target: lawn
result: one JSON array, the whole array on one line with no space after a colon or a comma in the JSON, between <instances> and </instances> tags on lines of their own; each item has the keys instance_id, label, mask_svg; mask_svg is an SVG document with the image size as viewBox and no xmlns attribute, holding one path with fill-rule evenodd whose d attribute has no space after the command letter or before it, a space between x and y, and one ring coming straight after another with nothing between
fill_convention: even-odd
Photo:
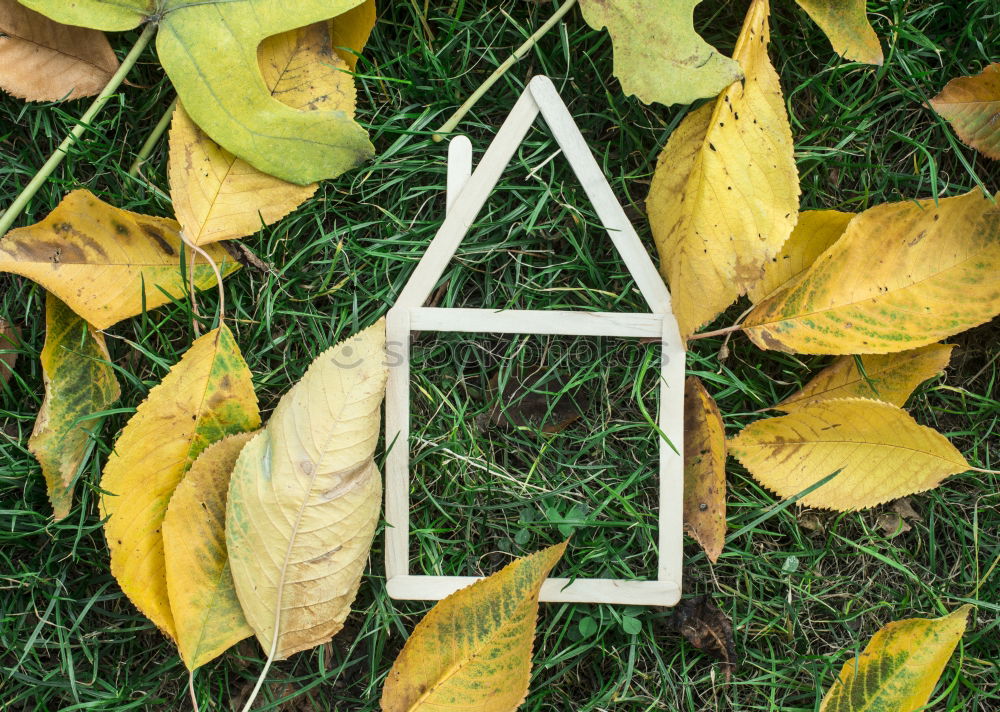
<instances>
[{"instance_id":1,"label":"lawn","mask_svg":"<svg viewBox=\"0 0 1000 712\"><path fill-rule=\"evenodd\" d=\"M846 514L787 508L731 540L715 566L686 538L685 597L709 593L733 622L738 666L727 681L725 668L676 634L672 609L543 604L526 711L813 710L843 664L885 623L901 618L939 616L967 601L978 609L934 696L931 710L1000 711L1000 476L969 472L910 500L921 518L896 537L878 525L885 508ZM422 334L413 343L412 544L413 565L428 573L477 576L574 533L559 575L647 577L655 567L656 436L647 414L656 412L658 347L624 340L557 337L470 338L466 335ZM359 115L379 153L374 162L331 182L289 217L242 242L266 267L248 266L226 281L226 317L251 368L264 417L322 350L380 318L390 306L445 215L446 144L432 142L431 133L557 6L543 0L382 0L374 35L358 67ZM40 471L26 444L44 393L38 356L44 341L43 290L30 281L0 273L0 317L20 325L24 342L14 376L0 391L0 710L188 710L186 671L173 646L126 600L111 575L97 508L99 472L129 415L209 322L181 301L111 327L107 340L123 391L87 461L71 516L53 524ZM1000 60L1000 4L995 0L872 0L868 10L887 56L882 68L844 62L792 0L773 0L771 54L788 101L804 207L859 211L879 203L1000 188L1000 165L973 153L923 104L949 80ZM544 125L539 123L516 156L433 297L438 306L645 310L645 305ZM573 11L489 92L460 126L480 155L531 75L547 73L559 89L645 243L653 251L643 206L657 154L689 107L646 106L624 95L612 73L612 42ZM382 682L401 646L430 604L394 601L386 595L380 531L353 615L334 641L274 666L258 708L301 712L378 710ZM127 174L135 154L175 96L150 50L90 131L39 193L17 225L38 221L72 188L86 187L120 208L170 216L166 139L157 144L139 180ZM1000 467L1000 324L995 321L951 339L958 347L946 374L923 385L907 404L918 421L941 430L978 468ZM692 341L687 365L716 399L731 435L796 389L829 359L762 352L737 334L721 358L722 337ZM0 207L9 204L86 108L86 103L26 104L7 95L0 97ZM247 695L262 667L263 653L251 639L203 668L194 679L203 710L228 710ZM732 459L728 471L728 530L738 532L777 502ZM704 0L695 13L703 37L727 55L735 44L746 2ZM110 36L120 57L129 50L136 32ZM198 296L199 313L211 315L218 299L210 290ZM711 327L730 325L747 306L741 301ZM495 404L520 400L505 417Z\"/></svg>"}]
</instances>

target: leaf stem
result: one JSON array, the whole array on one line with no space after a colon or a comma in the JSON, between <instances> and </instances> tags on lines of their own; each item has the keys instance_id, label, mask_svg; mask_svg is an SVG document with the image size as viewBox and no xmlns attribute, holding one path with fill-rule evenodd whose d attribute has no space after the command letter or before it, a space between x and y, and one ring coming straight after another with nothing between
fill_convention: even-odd
<instances>
[{"instance_id":1,"label":"leaf stem","mask_svg":"<svg viewBox=\"0 0 1000 712\"><path fill-rule=\"evenodd\" d=\"M92 121L118 89L127 74L133 67L155 33L158 26L150 22L143 30L135 44L107 84L71 131L0 218L0 235L6 233L31 199L66 156L70 147L77 141L90 126Z\"/></svg>"},{"instance_id":2,"label":"leaf stem","mask_svg":"<svg viewBox=\"0 0 1000 712\"><path fill-rule=\"evenodd\" d=\"M727 327L711 331L703 332L690 335L687 338L688 341L696 340L729 334L742 329L742 324L734 324Z\"/></svg>"},{"instance_id":3,"label":"leaf stem","mask_svg":"<svg viewBox=\"0 0 1000 712\"><path fill-rule=\"evenodd\" d=\"M433 140L438 143L445 138L445 134L452 132L471 109L486 92L518 61L532 49L540 38L557 23L577 4L577 0L566 0L548 21L547 21L519 47L514 52L506 61L501 64L440 128L433 134Z\"/></svg>"},{"instance_id":4,"label":"leaf stem","mask_svg":"<svg viewBox=\"0 0 1000 712\"><path fill-rule=\"evenodd\" d=\"M194 671L189 669L188 689L194 712L200 712L200 710L194 687Z\"/></svg>"},{"instance_id":5,"label":"leaf stem","mask_svg":"<svg viewBox=\"0 0 1000 712\"><path fill-rule=\"evenodd\" d=\"M131 165L129 171L129 175L136 178L139 174L143 165L158 142L169 126L175 109L178 103L177 97L175 97L157 124L140 149L134 161Z\"/></svg>"},{"instance_id":6,"label":"leaf stem","mask_svg":"<svg viewBox=\"0 0 1000 712\"><path fill-rule=\"evenodd\" d=\"M218 318L220 323L224 320L225 312L225 294L223 284L223 279L220 271L210 254L199 246L190 241L183 230L181 230L181 236L182 240L186 246L203 257L207 262L213 271L216 277L219 297L219 313ZM195 266L192 260L192 266L190 270L190 279L192 280L191 289L192 299L194 293L193 278Z\"/></svg>"}]
</instances>

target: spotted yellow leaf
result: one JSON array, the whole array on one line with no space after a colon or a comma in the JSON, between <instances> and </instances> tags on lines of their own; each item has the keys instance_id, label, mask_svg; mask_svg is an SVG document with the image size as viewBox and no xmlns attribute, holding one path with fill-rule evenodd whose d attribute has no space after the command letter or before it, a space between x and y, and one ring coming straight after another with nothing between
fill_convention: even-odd
<instances>
[{"instance_id":1,"label":"spotted yellow leaf","mask_svg":"<svg viewBox=\"0 0 1000 712\"><path fill-rule=\"evenodd\" d=\"M878 38L867 17L867 0L796 0L799 4L828 37L835 51L847 59L869 64L881 65L883 61L883 52Z\"/></svg>"},{"instance_id":2,"label":"spotted yellow leaf","mask_svg":"<svg viewBox=\"0 0 1000 712\"><path fill-rule=\"evenodd\" d=\"M244 616L235 592L225 544L226 500L231 473L239 453L254 433L240 433L223 438L206 448L193 463L174 491L169 503L162 525L167 590L180 655L190 671L212 660L237 642L254 634Z\"/></svg>"},{"instance_id":3,"label":"spotted yellow leaf","mask_svg":"<svg viewBox=\"0 0 1000 712\"><path fill-rule=\"evenodd\" d=\"M913 350L883 355L845 356L838 358L814 377L801 389L776 405L775 409L790 412L822 400L857 397L884 401L899 406L904 404L917 385L941 372L949 362L954 345L933 344ZM861 362L861 370L858 366L859 358Z\"/></svg>"},{"instance_id":4,"label":"spotted yellow leaf","mask_svg":"<svg viewBox=\"0 0 1000 712\"><path fill-rule=\"evenodd\" d=\"M384 685L381 705L383 712L442 712L459 709L487 712L513 712L524 700L528 689L532 649L539 604L538 597L544 580L563 555L566 546L564 542L513 562L497 573L456 592L437 603L416 627L396 659Z\"/></svg>"},{"instance_id":5,"label":"spotted yellow leaf","mask_svg":"<svg viewBox=\"0 0 1000 712\"><path fill-rule=\"evenodd\" d=\"M53 211L39 223L10 231L0 242L0 271L14 272L39 283L97 329L104 329L124 319L161 306L188 293L180 265L181 240L178 223L172 220L148 216L119 209L100 200L87 190L75 190L67 195ZM210 265L199 256L191 273L196 289L204 289L216 286L216 277ZM220 244L206 249L225 277L241 267Z\"/></svg>"},{"instance_id":6,"label":"spotted yellow leaf","mask_svg":"<svg viewBox=\"0 0 1000 712\"><path fill-rule=\"evenodd\" d=\"M686 531L702 546L711 562L717 561L723 549L726 530L726 441L722 417L715 402L697 377L689 376L685 384L684 411L684 461L685 465L683 517Z\"/></svg>"},{"instance_id":7,"label":"spotted yellow leaf","mask_svg":"<svg viewBox=\"0 0 1000 712\"><path fill-rule=\"evenodd\" d=\"M297 384L281 398L266 427L243 448L233 470L227 506L226 539L237 594L248 621L269 659L279 659L326 642L342 628L358 589L379 516L381 501L381 477L373 458L380 427L380 408L386 380L384 320L320 354Z\"/></svg>"},{"instance_id":8,"label":"spotted yellow leaf","mask_svg":"<svg viewBox=\"0 0 1000 712\"><path fill-rule=\"evenodd\" d=\"M755 421L729 441L729 450L761 484L785 498L794 496L837 470L839 475L799 500L806 506L844 511L865 508L938 486L947 476L968 470L970 466L960 452L943 436L933 429L917 424L912 417L899 407L878 401L856 398L816 401L787 415Z\"/></svg>"},{"instance_id":9,"label":"spotted yellow leaf","mask_svg":"<svg viewBox=\"0 0 1000 712\"><path fill-rule=\"evenodd\" d=\"M952 79L930 103L934 110L950 122L955 131L965 143L991 158L1000 160L1000 63L994 63L987 66L980 74Z\"/></svg>"},{"instance_id":10,"label":"spotted yellow leaf","mask_svg":"<svg viewBox=\"0 0 1000 712\"><path fill-rule=\"evenodd\" d=\"M124 428L103 471L101 486L106 493L101 500L101 515L108 518L104 529L111 553L111 572L136 607L172 639L178 638L169 602L165 570L162 524L172 494L192 463L205 448L226 436L256 429L261 422L248 368L229 329L223 325L198 338L139 407Z\"/></svg>"},{"instance_id":11,"label":"spotted yellow leaf","mask_svg":"<svg viewBox=\"0 0 1000 712\"><path fill-rule=\"evenodd\" d=\"M647 200L647 209L661 264L660 269L671 289L673 308L684 337L703 326L763 278L765 266L776 258L797 221L799 188L792 139L778 77L768 58L769 8L768 0L753 0L733 54L745 72L745 80L731 84L713 104L707 104L687 116L673 133L660 156Z\"/></svg>"},{"instance_id":12,"label":"spotted yellow leaf","mask_svg":"<svg viewBox=\"0 0 1000 712\"><path fill-rule=\"evenodd\" d=\"M986 322L1000 311L1000 206L982 192L974 191L957 197L886 204L866 210L849 223L842 237L823 253L791 287L758 304L743 323L746 334L761 348L811 354L890 353L924 346Z\"/></svg>"},{"instance_id":13,"label":"spotted yellow leaf","mask_svg":"<svg viewBox=\"0 0 1000 712\"><path fill-rule=\"evenodd\" d=\"M917 712L926 709L935 686L966 629L972 605L965 604L946 616L933 619L906 619L890 623L876 633L860 655L845 663L836 682L832 685L820 705L820 712Z\"/></svg>"},{"instance_id":14,"label":"spotted yellow leaf","mask_svg":"<svg viewBox=\"0 0 1000 712\"><path fill-rule=\"evenodd\" d=\"M43 377L46 392L28 446L41 465L56 520L69 515L76 476L103 419L94 415L105 410L120 397L120 388L113 369L103 335L75 314L59 299L50 294L46 298L46 339L41 354Z\"/></svg>"}]
</instances>

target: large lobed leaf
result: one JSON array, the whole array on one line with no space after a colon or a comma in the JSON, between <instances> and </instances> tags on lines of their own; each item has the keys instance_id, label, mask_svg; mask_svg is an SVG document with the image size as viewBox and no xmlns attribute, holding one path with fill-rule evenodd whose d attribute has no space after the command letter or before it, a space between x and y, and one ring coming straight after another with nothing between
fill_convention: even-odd
<instances>
[{"instance_id":1,"label":"large lobed leaf","mask_svg":"<svg viewBox=\"0 0 1000 712\"><path fill-rule=\"evenodd\" d=\"M157 48L159 59L193 121L224 148L264 172L301 185L335 177L369 159L375 153L365 131L342 110L302 112L285 105L270 95L257 63L257 47L265 38L337 16L361 4L364 0L230 0L226 2L206 2L202 0L76 0L23 0L23 4L63 23L107 30L127 30L147 21L158 20Z\"/></svg>"}]
</instances>

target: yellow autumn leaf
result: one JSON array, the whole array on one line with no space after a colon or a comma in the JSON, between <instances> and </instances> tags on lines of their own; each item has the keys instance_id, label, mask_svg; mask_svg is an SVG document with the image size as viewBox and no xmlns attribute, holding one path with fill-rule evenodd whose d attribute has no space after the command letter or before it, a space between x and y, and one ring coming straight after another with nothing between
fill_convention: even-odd
<instances>
[{"instance_id":1,"label":"yellow autumn leaf","mask_svg":"<svg viewBox=\"0 0 1000 712\"><path fill-rule=\"evenodd\" d=\"M849 223L842 237L823 253L791 287L758 304L744 322L743 329L760 348L811 354L893 353L926 345L986 322L1000 311L1000 206L978 190L957 197L886 204L866 210Z\"/></svg>"},{"instance_id":2,"label":"yellow autumn leaf","mask_svg":"<svg viewBox=\"0 0 1000 712\"><path fill-rule=\"evenodd\" d=\"M877 632L860 655L845 663L836 682L831 686L820 706L820 712L861 712L881 710L896 712L917 712L925 709L936 684L966 629L971 605L965 604L948 615L934 619L906 619L890 623Z\"/></svg>"},{"instance_id":3,"label":"yellow autumn leaf","mask_svg":"<svg viewBox=\"0 0 1000 712\"><path fill-rule=\"evenodd\" d=\"M511 563L497 573L456 592L436 604L416 627L396 659L386 679L381 700L383 712L447 712L460 709L484 712L512 712L524 701L529 685L532 649L538 613L540 589L545 579L564 553L566 546L564 542Z\"/></svg>"},{"instance_id":4,"label":"yellow autumn leaf","mask_svg":"<svg viewBox=\"0 0 1000 712\"><path fill-rule=\"evenodd\" d=\"M260 418L249 370L228 328L224 325L198 338L158 385L154 387L124 428L104 469L100 485L106 494L101 498L101 515L107 518L105 533L111 553L111 571L131 602L166 634L176 640L177 634L168 598L161 527L172 494L194 460L206 447L226 436L259 428Z\"/></svg>"},{"instance_id":5,"label":"yellow autumn leaf","mask_svg":"<svg viewBox=\"0 0 1000 712\"><path fill-rule=\"evenodd\" d=\"M980 74L952 79L929 103L938 114L947 119L963 142L991 158L1000 160L1000 63L994 63L987 66Z\"/></svg>"},{"instance_id":6,"label":"yellow autumn leaf","mask_svg":"<svg viewBox=\"0 0 1000 712\"><path fill-rule=\"evenodd\" d=\"M878 38L867 18L867 0L795 0L799 4L828 37L835 51L847 59L869 64L879 65L883 63L883 52Z\"/></svg>"},{"instance_id":7,"label":"yellow autumn leaf","mask_svg":"<svg viewBox=\"0 0 1000 712\"><path fill-rule=\"evenodd\" d=\"M764 265L762 279L747 290L747 294L751 302L755 304L787 288L807 270L823 252L839 239L855 214L831 210L813 210L801 212L791 234L777 255Z\"/></svg>"},{"instance_id":8,"label":"yellow autumn leaf","mask_svg":"<svg viewBox=\"0 0 1000 712\"><path fill-rule=\"evenodd\" d=\"M167 590L180 656L190 671L210 661L239 641L253 635L236 596L225 544L226 501L231 473L241 449L256 434L248 432L228 436L206 448L193 463L173 492L162 525Z\"/></svg>"},{"instance_id":9,"label":"yellow autumn leaf","mask_svg":"<svg viewBox=\"0 0 1000 712\"><path fill-rule=\"evenodd\" d=\"M53 211L39 223L10 231L0 242L0 271L12 272L33 280L63 301L76 313L97 329L105 329L124 319L161 306L187 293L187 285L180 268L181 241L176 221L138 214L116 208L100 200L87 190L75 190L67 195ZM191 273L196 289L215 287L216 278L211 266L199 256ZM220 244L206 249L225 277L241 267Z\"/></svg>"},{"instance_id":10,"label":"yellow autumn leaf","mask_svg":"<svg viewBox=\"0 0 1000 712\"><path fill-rule=\"evenodd\" d=\"M684 497L683 516L686 530L702 547L711 561L716 562L723 549L726 530L726 441L721 413L702 383L697 377L689 376L685 384L684 409Z\"/></svg>"},{"instance_id":11,"label":"yellow autumn leaf","mask_svg":"<svg viewBox=\"0 0 1000 712\"><path fill-rule=\"evenodd\" d=\"M913 350L884 355L844 356L837 359L811 379L802 389L775 405L773 409L791 412L818 401L825 400L856 397L879 400L902 407L917 385L938 374L948 365L954 345L933 344ZM858 368L857 358L861 359L862 370Z\"/></svg>"},{"instance_id":12,"label":"yellow autumn leaf","mask_svg":"<svg viewBox=\"0 0 1000 712\"><path fill-rule=\"evenodd\" d=\"M730 85L715 102L690 113L675 130L660 156L647 200L647 211L661 262L660 269L671 289L673 309L685 337L707 323L763 278L765 266L776 257L797 222L799 189L791 134L777 75L767 55L769 37L768 0L753 0L733 54L745 72L745 80Z\"/></svg>"},{"instance_id":13,"label":"yellow autumn leaf","mask_svg":"<svg viewBox=\"0 0 1000 712\"><path fill-rule=\"evenodd\" d=\"M282 218L315 193L318 184L297 185L260 171L215 143L194 123L180 104L174 114L170 135L168 172L175 213L188 239L198 245L250 235ZM374 23L374 3L368 2L329 22L320 22L267 38L259 45L257 55L265 85L273 97L292 108L305 111L344 111L349 118L354 116L356 91L353 76L347 71L352 65L341 55L355 56L345 51L335 52L331 34L336 31L339 42L362 42L348 47L360 52Z\"/></svg>"},{"instance_id":14,"label":"yellow autumn leaf","mask_svg":"<svg viewBox=\"0 0 1000 712\"><path fill-rule=\"evenodd\" d=\"M384 319L373 326L320 354L297 384L281 398L266 427L244 447L233 470L227 506L226 540L237 593L245 615L269 659L282 659L327 641L342 628L358 589L379 516L381 501L381 477L373 458L380 427L380 408L386 381Z\"/></svg>"},{"instance_id":15,"label":"yellow autumn leaf","mask_svg":"<svg viewBox=\"0 0 1000 712\"><path fill-rule=\"evenodd\" d=\"M868 399L849 398L814 402L787 415L755 421L729 441L729 450L760 483L784 498L794 496L839 469L838 476L799 500L806 506L844 511L867 508L908 495L937 487L947 476L971 469L964 457L946 438L933 429L917 424L910 415L897 406Z\"/></svg>"},{"instance_id":16,"label":"yellow autumn leaf","mask_svg":"<svg viewBox=\"0 0 1000 712\"><path fill-rule=\"evenodd\" d=\"M75 314L59 299L49 293L46 298L46 340L40 356L46 394L27 445L41 465L56 521L69 515L76 475L85 457L91 440L100 427L102 420L93 418L94 414L104 411L120 397L120 388L113 369L103 335Z\"/></svg>"}]
</instances>

